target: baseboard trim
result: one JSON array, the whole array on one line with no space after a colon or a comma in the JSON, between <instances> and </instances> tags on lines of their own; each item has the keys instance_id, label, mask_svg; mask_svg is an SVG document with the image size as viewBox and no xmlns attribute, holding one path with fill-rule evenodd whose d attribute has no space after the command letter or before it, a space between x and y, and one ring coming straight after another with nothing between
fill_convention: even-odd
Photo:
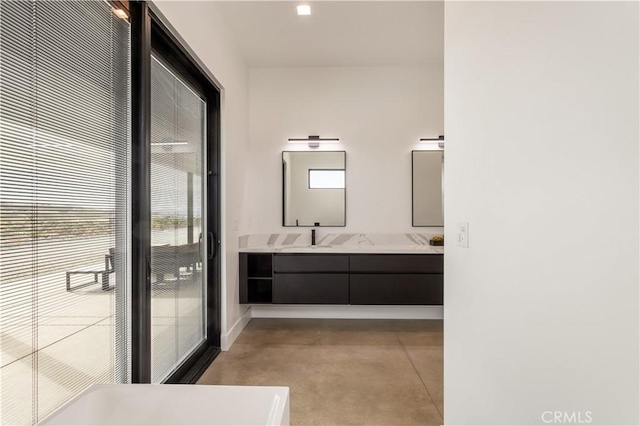
<instances>
[{"instance_id":1,"label":"baseboard trim","mask_svg":"<svg viewBox=\"0 0 640 426\"><path fill-rule=\"evenodd\" d=\"M226 334L221 334L221 351L228 351L237 338L250 321L252 317L252 307L249 307L229 330Z\"/></svg>"},{"instance_id":2,"label":"baseboard trim","mask_svg":"<svg viewBox=\"0 0 640 426\"><path fill-rule=\"evenodd\" d=\"M443 320L443 306L356 306L348 305L342 306L330 305L253 305L251 311L252 318L306 318L329 319L436 319Z\"/></svg>"},{"instance_id":3,"label":"baseboard trim","mask_svg":"<svg viewBox=\"0 0 640 426\"><path fill-rule=\"evenodd\" d=\"M227 352L252 318L292 318L325 319L424 319L443 320L443 306L358 306L346 305L342 306L334 305L254 305L247 309L226 334L221 334L221 350Z\"/></svg>"}]
</instances>

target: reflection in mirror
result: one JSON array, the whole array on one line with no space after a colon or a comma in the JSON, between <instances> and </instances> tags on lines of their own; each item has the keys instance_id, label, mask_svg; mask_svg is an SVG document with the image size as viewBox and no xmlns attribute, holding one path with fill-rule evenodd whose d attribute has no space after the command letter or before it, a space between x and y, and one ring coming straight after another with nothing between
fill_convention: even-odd
<instances>
[{"instance_id":1,"label":"reflection in mirror","mask_svg":"<svg viewBox=\"0 0 640 426\"><path fill-rule=\"evenodd\" d=\"M413 212L413 226L438 227L444 226L443 219L443 190L442 183L444 151L438 150L430 151L412 151L412 164Z\"/></svg>"},{"instance_id":2,"label":"reflection in mirror","mask_svg":"<svg viewBox=\"0 0 640 426\"><path fill-rule=\"evenodd\" d=\"M327 151L317 152L302 151L298 152L283 152L282 160L283 174L283 226L345 226L346 187L345 183L346 155L344 151Z\"/></svg>"}]
</instances>

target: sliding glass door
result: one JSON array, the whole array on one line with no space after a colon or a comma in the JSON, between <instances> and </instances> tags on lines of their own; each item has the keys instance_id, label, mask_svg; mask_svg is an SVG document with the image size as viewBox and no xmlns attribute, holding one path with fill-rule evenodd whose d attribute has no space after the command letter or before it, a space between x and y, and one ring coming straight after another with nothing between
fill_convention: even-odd
<instances>
[{"instance_id":1,"label":"sliding glass door","mask_svg":"<svg viewBox=\"0 0 640 426\"><path fill-rule=\"evenodd\" d=\"M0 424L35 424L91 384L193 382L220 350L220 316L218 239L219 220L219 93L212 80L143 1L0 1Z\"/></svg>"},{"instance_id":2,"label":"sliding glass door","mask_svg":"<svg viewBox=\"0 0 640 426\"><path fill-rule=\"evenodd\" d=\"M130 29L128 20L117 17L108 2L30 1L4 2L0 4L0 52L0 411L3 424L33 424L92 383L125 383L129 381L129 275L130 195L129 189L130 109Z\"/></svg>"},{"instance_id":3,"label":"sliding glass door","mask_svg":"<svg viewBox=\"0 0 640 426\"><path fill-rule=\"evenodd\" d=\"M206 234L203 218L204 206L204 149L206 141L206 103L202 95L193 88L159 55L153 54L151 62L151 338L151 380L155 383L164 381L205 339L205 295L206 265L203 261L204 246L202 236Z\"/></svg>"}]
</instances>

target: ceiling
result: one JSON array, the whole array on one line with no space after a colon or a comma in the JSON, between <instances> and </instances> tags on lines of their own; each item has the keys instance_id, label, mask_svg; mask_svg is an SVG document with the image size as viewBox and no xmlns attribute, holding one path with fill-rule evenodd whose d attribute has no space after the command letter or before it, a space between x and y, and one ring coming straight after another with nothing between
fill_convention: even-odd
<instances>
[{"instance_id":1,"label":"ceiling","mask_svg":"<svg viewBox=\"0 0 640 426\"><path fill-rule=\"evenodd\" d=\"M219 1L216 6L249 67L293 67L386 66L442 64L444 60L444 3L440 1L324 1L302 2L280 1ZM311 4L312 16L297 16L296 4Z\"/></svg>"}]
</instances>

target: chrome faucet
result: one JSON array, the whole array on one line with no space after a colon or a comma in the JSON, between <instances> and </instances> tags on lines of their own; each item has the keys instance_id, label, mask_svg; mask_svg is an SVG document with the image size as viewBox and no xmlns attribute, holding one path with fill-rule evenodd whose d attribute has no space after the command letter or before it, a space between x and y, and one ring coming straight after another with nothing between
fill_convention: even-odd
<instances>
[{"instance_id":1,"label":"chrome faucet","mask_svg":"<svg viewBox=\"0 0 640 426\"><path fill-rule=\"evenodd\" d=\"M311 245L314 246L316 245L316 231L317 230L313 229L311 231Z\"/></svg>"}]
</instances>

